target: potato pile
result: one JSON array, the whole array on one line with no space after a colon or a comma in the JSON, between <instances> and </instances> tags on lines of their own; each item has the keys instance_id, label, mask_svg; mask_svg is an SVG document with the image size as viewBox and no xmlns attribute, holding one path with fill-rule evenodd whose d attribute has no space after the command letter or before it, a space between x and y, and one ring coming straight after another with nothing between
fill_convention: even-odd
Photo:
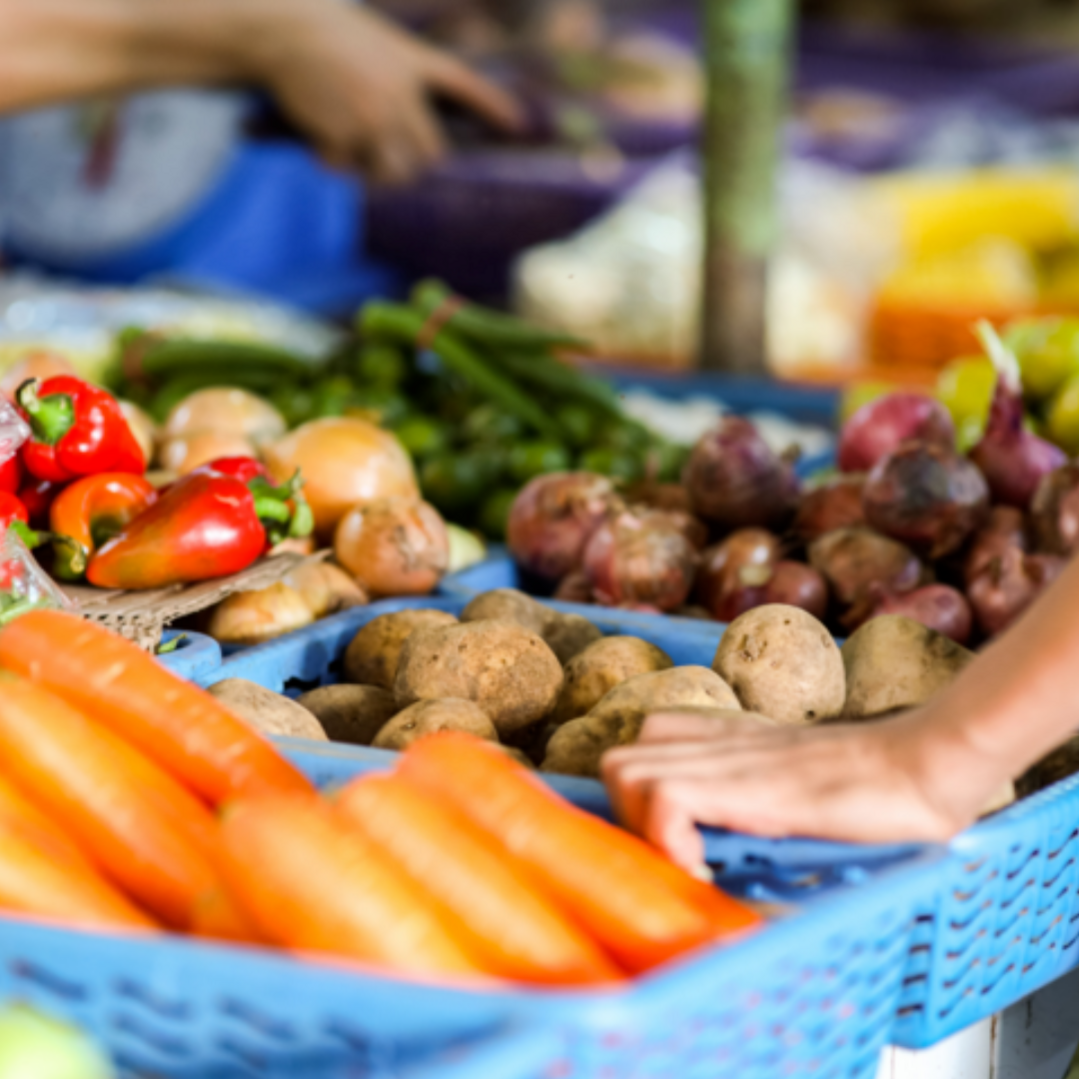
<instances>
[{"instance_id":1,"label":"potato pile","mask_svg":"<svg viewBox=\"0 0 1079 1079\"><path fill-rule=\"evenodd\" d=\"M410 609L378 616L360 629L344 654L341 683L314 689L295 702L234 678L210 689L250 723L267 734L282 734L397 750L439 730L461 730L501 745L520 761L552 773L596 778L604 751L636 741L647 715L661 711L688 712L728 725L733 722L785 726L875 719L924 704L962 670L974 654L945 636L901 615L884 615L865 623L840 648L821 622L800 608L775 604L755 608L735 620L723 635L711 666L676 666L662 648L629 635L606 637L585 618L555 612L523 593L503 588L477 597L457 617L435 609ZM1035 767L1018 785L1024 795L1079 767L1079 737ZM1015 793L1010 783L985 811L1011 803Z\"/></svg>"}]
</instances>

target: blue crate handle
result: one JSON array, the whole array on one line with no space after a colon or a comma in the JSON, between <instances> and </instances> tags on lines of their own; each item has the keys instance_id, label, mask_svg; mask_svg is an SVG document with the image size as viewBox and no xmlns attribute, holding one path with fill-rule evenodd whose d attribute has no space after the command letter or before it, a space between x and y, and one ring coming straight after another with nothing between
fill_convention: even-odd
<instances>
[{"instance_id":1,"label":"blue crate handle","mask_svg":"<svg viewBox=\"0 0 1079 1079\"><path fill-rule=\"evenodd\" d=\"M220 667L222 659L222 651L217 641L210 637L200 633L185 631L167 630L163 635L163 642L167 643L179 637L184 638L174 650L157 656L158 661L179 676L191 681L200 682L211 675Z\"/></svg>"}]
</instances>

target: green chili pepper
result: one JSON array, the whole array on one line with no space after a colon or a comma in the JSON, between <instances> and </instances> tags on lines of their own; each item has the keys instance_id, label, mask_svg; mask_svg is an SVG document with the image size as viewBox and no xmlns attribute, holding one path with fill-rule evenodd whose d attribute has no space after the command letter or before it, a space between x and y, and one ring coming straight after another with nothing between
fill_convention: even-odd
<instances>
[{"instance_id":1,"label":"green chili pepper","mask_svg":"<svg viewBox=\"0 0 1079 1079\"><path fill-rule=\"evenodd\" d=\"M576 337L560 332L544 330L518 318L488 309L472 303L464 303L452 312L447 323L463 337L485 345L504 347L569 348L588 349L587 343ZM411 304L427 319L445 305L456 299L450 289L438 281L424 281L415 287L411 296Z\"/></svg>"},{"instance_id":2,"label":"green chili pepper","mask_svg":"<svg viewBox=\"0 0 1079 1079\"><path fill-rule=\"evenodd\" d=\"M156 343L146 350L141 359L140 369L143 376L151 380L202 373L227 384L238 378L258 378L270 385L283 377L304 378L318 372L319 365L285 349L260 343L172 338Z\"/></svg>"},{"instance_id":3,"label":"green chili pepper","mask_svg":"<svg viewBox=\"0 0 1079 1079\"><path fill-rule=\"evenodd\" d=\"M444 328L430 343L430 349L439 356L446 368L463 379L477 392L508 412L512 413L540 433L556 441L562 437L558 427L538 404L490 366L470 347ZM366 306L361 317L361 330L380 339L394 339L416 346L426 328L426 319L412 309L399 305L384 303L371 303Z\"/></svg>"}]
</instances>

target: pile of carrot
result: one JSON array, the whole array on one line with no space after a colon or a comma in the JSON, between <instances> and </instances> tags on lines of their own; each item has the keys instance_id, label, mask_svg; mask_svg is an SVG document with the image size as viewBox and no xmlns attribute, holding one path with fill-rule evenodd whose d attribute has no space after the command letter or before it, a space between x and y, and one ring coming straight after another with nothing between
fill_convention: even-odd
<instances>
[{"instance_id":1,"label":"pile of carrot","mask_svg":"<svg viewBox=\"0 0 1079 1079\"><path fill-rule=\"evenodd\" d=\"M206 693L177 677L132 644L99 626L62 612L37 610L0 630L0 909L78 926L137 932L169 931L348 957L404 974L428 977L478 975L546 985L585 985L618 981L707 943L728 939L760 924L756 912L677 868L644 842L562 801L498 749L465 735L446 732L413 744L392 773L365 776L326 797L267 742Z\"/></svg>"}]
</instances>

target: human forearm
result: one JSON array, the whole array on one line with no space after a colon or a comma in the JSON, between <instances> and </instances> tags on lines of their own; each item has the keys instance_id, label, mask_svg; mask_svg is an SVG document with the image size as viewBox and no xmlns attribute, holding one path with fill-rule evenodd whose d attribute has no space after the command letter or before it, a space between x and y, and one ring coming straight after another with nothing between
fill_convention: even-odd
<instances>
[{"instance_id":1,"label":"human forearm","mask_svg":"<svg viewBox=\"0 0 1079 1079\"><path fill-rule=\"evenodd\" d=\"M173 84L219 84L256 77L263 47L282 21L297 16L304 6L292 0L0 0L0 111L10 111L68 99Z\"/></svg>"}]
</instances>

